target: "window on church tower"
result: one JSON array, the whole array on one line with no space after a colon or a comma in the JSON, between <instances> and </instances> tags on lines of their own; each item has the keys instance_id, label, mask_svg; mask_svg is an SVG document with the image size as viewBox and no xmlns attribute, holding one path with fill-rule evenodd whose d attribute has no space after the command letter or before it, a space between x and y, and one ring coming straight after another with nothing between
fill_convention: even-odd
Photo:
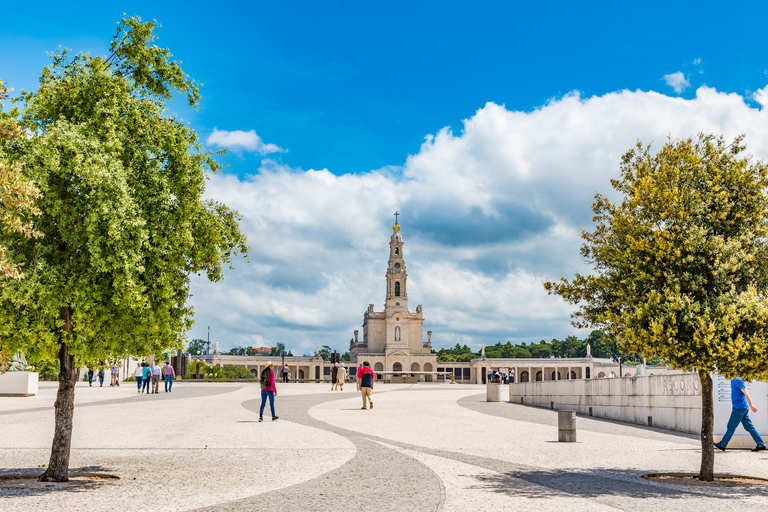
<instances>
[{"instance_id":1,"label":"window on church tower","mask_svg":"<svg viewBox=\"0 0 768 512\"><path fill-rule=\"evenodd\" d=\"M400 284L401 283L397 282L395 284L395 296L399 297L400 295Z\"/></svg>"},{"instance_id":2,"label":"window on church tower","mask_svg":"<svg viewBox=\"0 0 768 512\"><path fill-rule=\"evenodd\" d=\"M395 248L395 255L399 255L399 248Z\"/></svg>"}]
</instances>

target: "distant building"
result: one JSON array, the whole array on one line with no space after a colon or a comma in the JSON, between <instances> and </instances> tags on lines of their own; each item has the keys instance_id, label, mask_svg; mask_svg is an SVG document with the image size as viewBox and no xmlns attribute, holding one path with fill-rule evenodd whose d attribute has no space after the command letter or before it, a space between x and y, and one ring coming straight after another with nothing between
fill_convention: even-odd
<instances>
[{"instance_id":1,"label":"distant building","mask_svg":"<svg viewBox=\"0 0 768 512\"><path fill-rule=\"evenodd\" d=\"M363 319L363 341L359 342L356 331L349 348L351 361L358 366L367 360L374 372L436 372L436 355L431 350L431 331L427 343L423 342L423 327L424 319L421 305L417 305L415 314L408 311L407 274L404 258L404 245L399 225L396 221L391 237L388 266L386 276L386 298L383 312L375 312L373 303L369 305ZM432 375L424 375L430 378L418 380L431 380Z\"/></svg>"},{"instance_id":2,"label":"distant building","mask_svg":"<svg viewBox=\"0 0 768 512\"><path fill-rule=\"evenodd\" d=\"M270 347L253 347L250 349L253 353L257 354L261 354L265 353L269 354L274 350Z\"/></svg>"}]
</instances>

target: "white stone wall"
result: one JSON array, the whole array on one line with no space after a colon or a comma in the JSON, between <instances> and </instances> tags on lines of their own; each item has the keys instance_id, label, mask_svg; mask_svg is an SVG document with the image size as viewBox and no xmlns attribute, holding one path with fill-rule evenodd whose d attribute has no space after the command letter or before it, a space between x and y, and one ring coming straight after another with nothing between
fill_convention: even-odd
<instances>
[{"instance_id":1,"label":"white stone wall","mask_svg":"<svg viewBox=\"0 0 768 512\"><path fill-rule=\"evenodd\" d=\"M572 410L582 414L591 416L645 425L649 425L649 416L653 426L695 434L700 433L701 417L701 389L697 374L680 374L602 379L516 383L509 384L509 402L518 403Z\"/></svg>"}]
</instances>

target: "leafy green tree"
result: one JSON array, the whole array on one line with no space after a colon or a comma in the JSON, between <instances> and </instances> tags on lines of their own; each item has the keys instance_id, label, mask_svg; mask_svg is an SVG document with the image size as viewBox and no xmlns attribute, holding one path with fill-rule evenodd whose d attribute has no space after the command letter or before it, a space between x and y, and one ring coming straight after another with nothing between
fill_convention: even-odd
<instances>
[{"instance_id":1,"label":"leafy green tree","mask_svg":"<svg viewBox=\"0 0 768 512\"><path fill-rule=\"evenodd\" d=\"M533 358L549 358L552 354L552 346L542 339L538 344L531 344L528 348Z\"/></svg>"},{"instance_id":2,"label":"leafy green tree","mask_svg":"<svg viewBox=\"0 0 768 512\"><path fill-rule=\"evenodd\" d=\"M327 345L324 345L320 348L319 353L320 355L324 361L328 361L331 359L331 355L333 351L331 347Z\"/></svg>"},{"instance_id":3,"label":"leafy green tree","mask_svg":"<svg viewBox=\"0 0 768 512\"><path fill-rule=\"evenodd\" d=\"M348 351L341 355L341 360L344 361L350 361L350 354Z\"/></svg>"},{"instance_id":4,"label":"leafy green tree","mask_svg":"<svg viewBox=\"0 0 768 512\"><path fill-rule=\"evenodd\" d=\"M628 352L661 357L673 368L697 371L701 382L702 412L700 480L713 481L714 471L712 373L717 371L729 378L740 376L747 380L766 378L768 349L768 204L768 167L741 154L745 151L741 136L728 145L722 137L702 134L695 138L667 142L656 155L640 142L622 157L620 179L611 180L622 201L615 203L598 193L592 206L596 225L592 232L582 231L582 256L592 263L595 273L543 284L548 291L579 307L573 324L599 327Z\"/></svg>"},{"instance_id":5,"label":"leafy green tree","mask_svg":"<svg viewBox=\"0 0 768 512\"><path fill-rule=\"evenodd\" d=\"M467 352L464 352L456 357L455 361L460 362L468 362L478 357L480 357L470 351Z\"/></svg>"},{"instance_id":6,"label":"leafy green tree","mask_svg":"<svg viewBox=\"0 0 768 512\"><path fill-rule=\"evenodd\" d=\"M235 347L224 353L224 354L231 355L245 356L249 355L253 355L252 351L251 350L252 346L248 346L246 347Z\"/></svg>"},{"instance_id":7,"label":"leafy green tree","mask_svg":"<svg viewBox=\"0 0 768 512\"><path fill-rule=\"evenodd\" d=\"M20 164L41 193L35 204L41 214L31 219L41 238L29 238L2 230L0 236L10 261L24 265L26 279L5 281L0 293L0 338L13 349L60 360L59 386L55 407L55 428L49 465L40 481L66 481L68 477L76 372L81 363L97 359L109 360L127 355L149 356L182 346L182 334L191 328L192 309L187 307L190 273L205 274L212 282L222 279L223 266L248 249L238 226L240 216L221 203L203 199L207 173L220 167L209 152L200 146L196 132L165 111L174 92L185 93L192 106L200 99L197 86L170 57L170 52L153 44L155 24L135 18L121 20L107 56L78 55L70 58L66 50L54 53L52 65L43 68L38 91L21 94L21 123L29 135L11 144L2 142L2 152L12 165Z\"/></svg>"},{"instance_id":8,"label":"leafy green tree","mask_svg":"<svg viewBox=\"0 0 768 512\"><path fill-rule=\"evenodd\" d=\"M186 355L191 355L206 354L208 348L208 344L207 340L203 339L196 339L190 340L185 351Z\"/></svg>"},{"instance_id":9,"label":"leafy green tree","mask_svg":"<svg viewBox=\"0 0 768 512\"><path fill-rule=\"evenodd\" d=\"M244 367L242 366L229 364L223 366L222 371L222 377L229 379L251 379L255 378L255 375Z\"/></svg>"},{"instance_id":10,"label":"leafy green tree","mask_svg":"<svg viewBox=\"0 0 768 512\"><path fill-rule=\"evenodd\" d=\"M514 346L511 352L510 358L531 358L533 357L529 349L522 346Z\"/></svg>"},{"instance_id":11,"label":"leafy green tree","mask_svg":"<svg viewBox=\"0 0 768 512\"><path fill-rule=\"evenodd\" d=\"M41 236L40 232L35 229L30 217L40 213L34 202L41 194L32 181L24 176L21 163L7 161L0 147L0 230L3 236L3 241L0 245L0 278L9 279L18 279L22 277L21 266L25 262L19 261L10 261L6 254L6 240L12 241L15 235L29 238ZM7 99L9 90L2 80L0 80L0 142L5 146L18 143L23 140L21 124L11 115L2 111L2 102Z\"/></svg>"}]
</instances>

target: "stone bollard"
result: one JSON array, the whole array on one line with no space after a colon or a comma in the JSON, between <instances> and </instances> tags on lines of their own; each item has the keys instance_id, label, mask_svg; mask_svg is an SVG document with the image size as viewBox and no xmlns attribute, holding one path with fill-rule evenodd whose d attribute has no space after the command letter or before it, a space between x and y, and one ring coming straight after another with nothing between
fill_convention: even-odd
<instances>
[{"instance_id":1,"label":"stone bollard","mask_svg":"<svg viewBox=\"0 0 768 512\"><path fill-rule=\"evenodd\" d=\"M503 384L499 383L487 382L486 387L486 396L488 402L500 402L501 398L502 388Z\"/></svg>"},{"instance_id":2,"label":"stone bollard","mask_svg":"<svg viewBox=\"0 0 768 512\"><path fill-rule=\"evenodd\" d=\"M575 411L558 411L558 442L576 442L576 415Z\"/></svg>"}]
</instances>

